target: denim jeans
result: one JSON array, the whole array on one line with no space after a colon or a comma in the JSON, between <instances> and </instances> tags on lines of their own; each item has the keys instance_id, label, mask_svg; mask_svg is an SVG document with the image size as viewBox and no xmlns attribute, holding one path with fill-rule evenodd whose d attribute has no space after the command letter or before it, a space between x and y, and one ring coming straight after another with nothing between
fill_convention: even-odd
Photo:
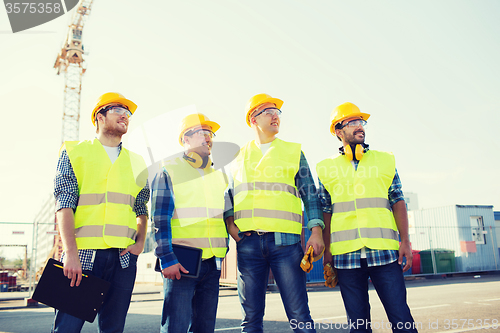
<instances>
[{"instance_id":1,"label":"denim jeans","mask_svg":"<svg viewBox=\"0 0 500 333\"><path fill-rule=\"evenodd\" d=\"M96 251L93 267L92 271L84 271L84 273L95 276L110 282L111 284L110 288L103 304L98 314L98 332L103 333L112 333L123 332L127 313L129 307L136 276L137 267L136 265L138 256L130 254L130 263L128 268L122 269L119 258L119 249L113 248L111 249L101 249ZM85 321L57 310L52 328L52 332L70 333L76 332L80 332Z\"/></svg>"},{"instance_id":2,"label":"denim jeans","mask_svg":"<svg viewBox=\"0 0 500 333\"><path fill-rule=\"evenodd\" d=\"M377 323L371 323L368 289L368 278L370 278L383 305L392 328L394 332L417 332L407 303L404 279L401 267L397 261L386 265L370 267L367 266L366 259L361 259L361 268L355 269L338 269L338 282L346 310L351 329L350 332L372 332L372 327L380 327L382 319Z\"/></svg>"},{"instance_id":3,"label":"denim jeans","mask_svg":"<svg viewBox=\"0 0 500 333\"><path fill-rule=\"evenodd\" d=\"M161 333L188 332L201 333L206 332L214 332L218 302L219 290L219 283L221 271L217 269L215 257L202 261L198 278L182 277L178 280L174 280L163 278L164 284L164 299L161 323Z\"/></svg>"},{"instance_id":4,"label":"denim jeans","mask_svg":"<svg viewBox=\"0 0 500 333\"><path fill-rule=\"evenodd\" d=\"M265 305L265 298L270 267L280 292L283 304L292 329L296 332L315 332L314 324L310 315L306 285L306 274L300 267L300 262L304 254L300 242L293 245L283 246L275 246L274 233L267 233L260 235L253 233L249 236L244 236L237 244L238 276L238 292L241 305L243 318L242 323L242 332L263 332L263 321Z\"/></svg>"}]
</instances>

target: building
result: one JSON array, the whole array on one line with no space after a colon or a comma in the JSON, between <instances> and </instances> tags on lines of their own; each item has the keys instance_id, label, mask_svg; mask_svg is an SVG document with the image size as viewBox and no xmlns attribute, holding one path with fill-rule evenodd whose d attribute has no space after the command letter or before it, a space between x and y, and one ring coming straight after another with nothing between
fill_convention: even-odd
<instances>
[{"instance_id":1,"label":"building","mask_svg":"<svg viewBox=\"0 0 500 333\"><path fill-rule=\"evenodd\" d=\"M45 264L49 257L53 258L56 251L53 250L57 237L57 230L55 222L55 213L54 209L55 205L55 201L54 196L50 193L34 219L34 234L35 232L32 257L32 262L36 265L33 267L36 273L46 266Z\"/></svg>"},{"instance_id":2,"label":"building","mask_svg":"<svg viewBox=\"0 0 500 333\"><path fill-rule=\"evenodd\" d=\"M404 192L404 198L406 205L408 211L418 210L419 208L418 201L418 197L416 193L410 192Z\"/></svg>"},{"instance_id":3,"label":"building","mask_svg":"<svg viewBox=\"0 0 500 333\"><path fill-rule=\"evenodd\" d=\"M495 225L493 206L479 205L455 205L451 206L409 211L410 239L414 253L414 267L415 265L415 257L419 257L420 261L418 265L421 269L413 274L421 273L426 274L498 270L500 266L497 237L498 230Z\"/></svg>"},{"instance_id":4,"label":"building","mask_svg":"<svg viewBox=\"0 0 500 333\"><path fill-rule=\"evenodd\" d=\"M499 242L497 243L498 249L498 253L500 258L500 211L495 211L497 212L494 212L495 225L496 233L496 238Z\"/></svg>"}]
</instances>

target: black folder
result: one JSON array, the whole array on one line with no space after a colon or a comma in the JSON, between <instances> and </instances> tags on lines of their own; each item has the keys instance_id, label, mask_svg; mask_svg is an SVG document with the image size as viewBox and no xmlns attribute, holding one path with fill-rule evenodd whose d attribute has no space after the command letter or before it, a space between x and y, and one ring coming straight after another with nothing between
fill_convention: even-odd
<instances>
[{"instance_id":1,"label":"black folder","mask_svg":"<svg viewBox=\"0 0 500 333\"><path fill-rule=\"evenodd\" d=\"M66 313L89 322L93 322L105 298L107 292L110 286L110 283L94 276L86 275L83 277L79 286L70 287L71 280L64 276L62 266L64 264L53 259L49 259L32 297L35 300Z\"/></svg>"},{"instance_id":2,"label":"black folder","mask_svg":"<svg viewBox=\"0 0 500 333\"><path fill-rule=\"evenodd\" d=\"M190 247L176 244L172 244L173 251L179 262L189 273L185 274L181 272L181 276L193 278L198 278L200 270L202 258L202 254L203 250L199 248ZM155 271L161 272L161 268L160 263L158 258L157 258L155 267Z\"/></svg>"}]
</instances>

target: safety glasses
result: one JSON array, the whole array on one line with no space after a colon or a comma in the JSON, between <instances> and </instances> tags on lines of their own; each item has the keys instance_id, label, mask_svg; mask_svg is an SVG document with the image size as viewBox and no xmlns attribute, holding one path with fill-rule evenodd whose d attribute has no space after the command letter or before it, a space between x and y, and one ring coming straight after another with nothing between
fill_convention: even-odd
<instances>
[{"instance_id":1,"label":"safety glasses","mask_svg":"<svg viewBox=\"0 0 500 333\"><path fill-rule=\"evenodd\" d=\"M212 139L214 136L215 138L215 133L210 130L206 129L200 129L195 131L186 133L185 135L187 136L191 136L196 135L200 137L208 137Z\"/></svg>"},{"instance_id":2,"label":"safety glasses","mask_svg":"<svg viewBox=\"0 0 500 333\"><path fill-rule=\"evenodd\" d=\"M368 122L362 119L354 119L356 120L352 120L342 125L340 128L341 129L345 127L355 128L356 127L360 126L360 125L364 127L367 123Z\"/></svg>"},{"instance_id":3,"label":"safety glasses","mask_svg":"<svg viewBox=\"0 0 500 333\"><path fill-rule=\"evenodd\" d=\"M256 115L252 117L257 117L262 114L263 114L267 116L273 116L277 115L279 117L282 113L283 112L279 109L275 107L269 107L271 108L266 108L264 109Z\"/></svg>"},{"instance_id":4,"label":"safety glasses","mask_svg":"<svg viewBox=\"0 0 500 333\"><path fill-rule=\"evenodd\" d=\"M130 118L132 114L129 110L121 106L112 106L108 108L110 109L105 110L109 113L114 113L121 116L122 115L126 114L128 118Z\"/></svg>"}]
</instances>

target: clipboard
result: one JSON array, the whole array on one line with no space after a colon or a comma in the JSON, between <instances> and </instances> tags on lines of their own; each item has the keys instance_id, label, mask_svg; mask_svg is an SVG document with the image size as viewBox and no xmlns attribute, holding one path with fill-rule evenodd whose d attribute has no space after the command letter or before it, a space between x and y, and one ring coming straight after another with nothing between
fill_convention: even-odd
<instances>
[{"instance_id":1,"label":"clipboard","mask_svg":"<svg viewBox=\"0 0 500 333\"><path fill-rule=\"evenodd\" d=\"M179 262L190 273L186 274L181 272L181 276L191 278L198 278L200 271L203 250L199 248L190 247L176 244L172 244L173 251ZM155 271L161 272L161 268L159 258L156 259Z\"/></svg>"},{"instance_id":2,"label":"clipboard","mask_svg":"<svg viewBox=\"0 0 500 333\"><path fill-rule=\"evenodd\" d=\"M89 322L93 322L105 298L110 286L109 282L91 275L84 275L79 286L70 287L71 280L64 276L62 263L53 259L49 259L44 269L43 273L33 294L32 298L37 301L76 317Z\"/></svg>"}]
</instances>

